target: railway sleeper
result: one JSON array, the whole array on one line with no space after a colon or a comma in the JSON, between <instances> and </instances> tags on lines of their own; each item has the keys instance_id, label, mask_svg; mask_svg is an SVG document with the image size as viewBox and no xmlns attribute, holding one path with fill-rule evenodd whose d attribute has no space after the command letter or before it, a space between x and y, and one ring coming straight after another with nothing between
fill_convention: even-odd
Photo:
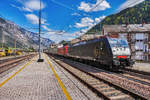
<instances>
[{"instance_id":1,"label":"railway sleeper","mask_svg":"<svg viewBox=\"0 0 150 100\"><path fill-rule=\"evenodd\" d=\"M91 87L91 88L94 89L94 91L100 91L98 93L100 93L103 94L107 92L116 91L117 90L119 91L117 88L109 88L109 86L111 86L111 85L108 85L107 89L104 89L102 90L102 88L99 88L100 85L98 83L97 86L96 85L92 85L90 83L83 82L85 84ZM122 95L115 96L111 97L112 100L122 99L122 98L129 98L125 100L130 100L130 99L133 100L132 97L128 95L128 93L127 94L125 92L122 92ZM80 75L75 74L76 73L76 71L72 71L72 70L70 70L71 73L74 73L75 75L76 75L76 77ZM85 80L85 78L87 78L87 77L82 77L82 78L80 77L82 81L84 81ZM61 60L60 62L61 64L60 65L64 66L64 65L67 65L67 64L62 64ZM68 67L65 68L68 69ZM73 69L73 66L72 69ZM71 66L69 65L71 67ZM86 75L86 73L85 74ZM95 87L97 87L95 88ZM81 72L82 73L82 72ZM94 82L94 81L93 82ZM105 83L105 82L104 82ZM108 83L109 83L109 82ZM89 85L88 84L89 84ZM119 94L119 93L118 94Z\"/></svg>"},{"instance_id":2,"label":"railway sleeper","mask_svg":"<svg viewBox=\"0 0 150 100\"><path fill-rule=\"evenodd\" d=\"M110 94L107 94L108 97L120 96L120 95L127 95L121 92L111 93ZM105 95L106 95L106 94Z\"/></svg>"},{"instance_id":3,"label":"railway sleeper","mask_svg":"<svg viewBox=\"0 0 150 100\"><path fill-rule=\"evenodd\" d=\"M113 96L109 98L112 100L133 100L133 98L128 95L117 95L119 96Z\"/></svg>"},{"instance_id":4,"label":"railway sleeper","mask_svg":"<svg viewBox=\"0 0 150 100\"><path fill-rule=\"evenodd\" d=\"M101 86L101 83L100 82L88 81L86 82L89 83L92 85L97 85Z\"/></svg>"},{"instance_id":5,"label":"railway sleeper","mask_svg":"<svg viewBox=\"0 0 150 100\"><path fill-rule=\"evenodd\" d=\"M113 91L107 91L103 93L106 95L108 95L116 93L123 93L120 91L117 90Z\"/></svg>"},{"instance_id":6,"label":"railway sleeper","mask_svg":"<svg viewBox=\"0 0 150 100\"><path fill-rule=\"evenodd\" d=\"M113 91L117 89L113 88L107 87L109 88L102 88L104 89L99 88L100 91L104 93L104 92L109 91Z\"/></svg>"},{"instance_id":7,"label":"railway sleeper","mask_svg":"<svg viewBox=\"0 0 150 100\"><path fill-rule=\"evenodd\" d=\"M100 85L100 88L104 88L108 87L108 85Z\"/></svg>"}]
</instances>

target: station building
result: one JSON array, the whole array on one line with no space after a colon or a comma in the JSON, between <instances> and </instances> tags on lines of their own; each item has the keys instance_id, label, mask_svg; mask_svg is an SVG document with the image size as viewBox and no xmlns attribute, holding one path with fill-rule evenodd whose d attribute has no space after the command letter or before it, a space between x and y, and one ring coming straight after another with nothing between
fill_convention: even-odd
<instances>
[{"instance_id":1,"label":"station building","mask_svg":"<svg viewBox=\"0 0 150 100\"><path fill-rule=\"evenodd\" d=\"M131 49L131 54L132 54L131 58L137 60L146 61L150 61L150 24L130 24L128 25L105 25L103 26L103 30L102 34L105 35L107 35L113 37L118 37L127 38L129 45Z\"/></svg>"}]
</instances>

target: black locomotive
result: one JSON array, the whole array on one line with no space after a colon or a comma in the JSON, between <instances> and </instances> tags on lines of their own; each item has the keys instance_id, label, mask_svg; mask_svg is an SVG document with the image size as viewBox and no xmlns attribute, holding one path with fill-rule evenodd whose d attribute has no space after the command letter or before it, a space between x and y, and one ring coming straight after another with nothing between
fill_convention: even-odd
<instances>
[{"instance_id":1,"label":"black locomotive","mask_svg":"<svg viewBox=\"0 0 150 100\"><path fill-rule=\"evenodd\" d=\"M130 59L131 54L130 51L127 40L123 38L113 38L105 36L101 36L100 38L96 39L88 40L90 41L85 41L74 44L68 48L68 56L78 59L82 61L85 61L97 64L101 64L105 65L110 68L117 69L118 69L131 66L134 64L133 60Z\"/></svg>"}]
</instances>

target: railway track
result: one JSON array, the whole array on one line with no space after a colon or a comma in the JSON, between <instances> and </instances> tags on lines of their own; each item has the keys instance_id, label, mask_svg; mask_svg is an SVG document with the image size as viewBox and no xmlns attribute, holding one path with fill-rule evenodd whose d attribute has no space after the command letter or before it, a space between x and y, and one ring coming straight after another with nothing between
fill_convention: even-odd
<instances>
[{"instance_id":1,"label":"railway track","mask_svg":"<svg viewBox=\"0 0 150 100\"><path fill-rule=\"evenodd\" d=\"M138 71L139 70L127 69L123 69L122 72L124 72L120 74L120 75L129 79L140 83L143 84L150 86L150 73L146 72Z\"/></svg>"},{"instance_id":2,"label":"railway track","mask_svg":"<svg viewBox=\"0 0 150 100\"><path fill-rule=\"evenodd\" d=\"M99 96L105 98L103 99L112 100L141 100L145 100L148 98L144 96L140 94L139 94L127 89L122 86L119 85L109 80L107 75L103 75L103 77L99 77L102 76L97 74L104 73L96 70L92 68L94 67L91 68L84 65L83 64L79 65L79 63L71 61L59 59L60 60L56 60L56 58L52 57L51 57L54 61L70 73L74 76L80 81L84 84ZM111 78L113 78L112 76ZM116 80L115 78L114 80ZM127 87L127 84L126 85Z\"/></svg>"},{"instance_id":3,"label":"railway track","mask_svg":"<svg viewBox=\"0 0 150 100\"><path fill-rule=\"evenodd\" d=\"M150 73L148 72L140 71L133 69L125 68L127 69L123 69L122 71L127 74L131 74L130 75L139 77L145 79L150 80Z\"/></svg>"},{"instance_id":4,"label":"railway track","mask_svg":"<svg viewBox=\"0 0 150 100\"><path fill-rule=\"evenodd\" d=\"M29 54L31 55L27 55L19 57L12 58L1 60L0 61L0 74L16 66L23 61L27 59L29 59L33 57L34 56L36 55L34 54Z\"/></svg>"}]
</instances>

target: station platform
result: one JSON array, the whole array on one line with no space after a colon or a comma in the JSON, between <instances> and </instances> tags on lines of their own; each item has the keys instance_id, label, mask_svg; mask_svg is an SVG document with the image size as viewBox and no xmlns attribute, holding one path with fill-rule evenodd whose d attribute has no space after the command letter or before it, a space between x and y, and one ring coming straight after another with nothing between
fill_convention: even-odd
<instances>
[{"instance_id":1,"label":"station platform","mask_svg":"<svg viewBox=\"0 0 150 100\"><path fill-rule=\"evenodd\" d=\"M51 59L45 54L42 54L42 58L44 59L44 62L37 62L38 58L38 56L35 57L25 64L21 66L18 66L17 69L14 70L10 73L1 78L0 79L0 100L99 100L100 98L98 97L91 91L85 86L79 82L79 81L66 71L58 65Z\"/></svg>"},{"instance_id":2,"label":"station platform","mask_svg":"<svg viewBox=\"0 0 150 100\"><path fill-rule=\"evenodd\" d=\"M133 65L133 69L141 71L150 72L150 63L136 63Z\"/></svg>"}]
</instances>

